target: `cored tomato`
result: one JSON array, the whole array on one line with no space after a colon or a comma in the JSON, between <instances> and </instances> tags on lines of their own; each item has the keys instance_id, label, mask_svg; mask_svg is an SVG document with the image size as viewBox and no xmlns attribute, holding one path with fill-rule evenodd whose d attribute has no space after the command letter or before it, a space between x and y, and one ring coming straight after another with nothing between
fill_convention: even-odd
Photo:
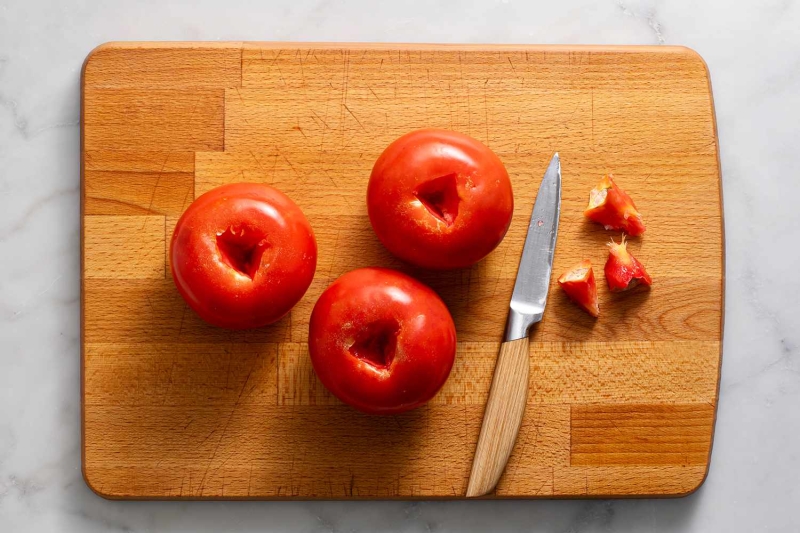
<instances>
[{"instance_id":1,"label":"cored tomato","mask_svg":"<svg viewBox=\"0 0 800 533\"><path fill-rule=\"evenodd\" d=\"M346 273L329 286L318 300L311 315L308 341L312 364L322 383L338 398L363 412L375 414L394 414L418 407L432 398L446 381L454 361L456 349L456 333L452 318L445 304L432 289L405 274L385 268L363 268Z\"/></svg>"},{"instance_id":2,"label":"cored tomato","mask_svg":"<svg viewBox=\"0 0 800 533\"><path fill-rule=\"evenodd\" d=\"M369 182L367 198L369 216L376 234L389 251L409 263L428 268L442 269L466 267L475 263L490 253L504 238L513 214L513 197L510 179L500 159L487 147L475 139L457 132L434 129L424 129L409 133L393 142L381 155L374 165Z\"/></svg>"},{"instance_id":3,"label":"cored tomato","mask_svg":"<svg viewBox=\"0 0 800 533\"><path fill-rule=\"evenodd\" d=\"M260 327L276 321L289 312L305 293L313 278L316 266L317 248L312 228L299 207L283 193L267 185L242 183L222 186L205 193L193 202L179 220L173 234L170 251L172 277L180 293L192 309L202 318L213 325L236 329Z\"/></svg>"}]
</instances>

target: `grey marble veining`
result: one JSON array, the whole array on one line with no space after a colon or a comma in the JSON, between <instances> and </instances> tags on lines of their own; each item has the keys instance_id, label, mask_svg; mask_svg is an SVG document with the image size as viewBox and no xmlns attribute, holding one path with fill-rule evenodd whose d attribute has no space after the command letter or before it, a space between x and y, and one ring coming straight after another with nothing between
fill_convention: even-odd
<instances>
[{"instance_id":1,"label":"grey marble veining","mask_svg":"<svg viewBox=\"0 0 800 533\"><path fill-rule=\"evenodd\" d=\"M8 0L0 2L0 532L189 531L473 532L484 531L629 532L800 531L800 365L797 346L800 342L800 178L800 2L789 0L759 2L699 1L568 0L546 3L515 0L460 2L278 1L192 1L102 2L82 0ZM713 81L721 149L727 238L726 328L719 412L710 475L704 487L688 498L671 500L463 502L291 502L109 502L96 497L82 482L79 462L79 74L83 59L94 46L109 40L313 40L438 42L680 44L694 48L708 61Z\"/></svg>"}]
</instances>

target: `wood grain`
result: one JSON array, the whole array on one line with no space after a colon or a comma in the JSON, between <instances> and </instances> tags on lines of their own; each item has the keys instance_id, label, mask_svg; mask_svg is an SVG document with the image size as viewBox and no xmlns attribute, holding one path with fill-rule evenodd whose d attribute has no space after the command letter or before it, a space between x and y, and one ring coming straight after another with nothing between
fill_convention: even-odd
<instances>
[{"instance_id":1,"label":"wood grain","mask_svg":"<svg viewBox=\"0 0 800 533\"><path fill-rule=\"evenodd\" d=\"M715 404L702 404L598 405L573 405L571 412L571 431L570 464L588 466L670 464L691 465L704 464L710 451L711 437L707 429L713 422Z\"/></svg>"},{"instance_id":2,"label":"wood grain","mask_svg":"<svg viewBox=\"0 0 800 533\"><path fill-rule=\"evenodd\" d=\"M97 88L162 88L166 89L185 88L199 89L237 86L241 80L241 43L172 43L167 46L157 43L115 43L107 45L102 45L92 52L91 59L85 66L83 75L84 84Z\"/></svg>"},{"instance_id":3,"label":"wood grain","mask_svg":"<svg viewBox=\"0 0 800 533\"><path fill-rule=\"evenodd\" d=\"M223 125L224 121L224 91L217 89L110 89L94 88L84 85L84 99L91 101L92 105L83 107L83 145L86 150L107 149L154 151L158 150L179 151L222 150L224 145Z\"/></svg>"},{"instance_id":4,"label":"wood grain","mask_svg":"<svg viewBox=\"0 0 800 533\"><path fill-rule=\"evenodd\" d=\"M263 43L112 43L99 47L86 61L82 84L82 304L83 472L90 487L109 498L464 498L528 219L544 169L556 149L562 158L564 196L554 274L587 257L595 264L602 316L595 321L569 301L552 281L546 316L531 335L529 395L517 442L493 497L535 497L683 495L696 489L706 476L713 432L721 354L723 242L718 150L708 73L702 59L688 49L676 47L586 47L285 44ZM315 378L307 356L307 323L316 298L332 280L349 270L371 264L399 268L432 286L449 305L460 340L454 370L440 393L426 407L397 417L367 417L341 404ZM185 304L171 283L167 247L178 217L196 196L220 184L239 181L268 182L299 203L313 225L319 245L318 270L308 293L285 319L254 331L227 331L204 324ZM515 193L514 219L505 240L488 258L469 269L433 273L401 264L380 245L366 218L365 188L373 162L391 140L417 127L443 127L467 133L489 145L507 165ZM602 270L610 234L581 216L590 190L608 171L634 197L649 229L629 246L654 277L653 290L620 295L607 292Z\"/></svg>"},{"instance_id":5,"label":"wood grain","mask_svg":"<svg viewBox=\"0 0 800 533\"><path fill-rule=\"evenodd\" d=\"M179 216L191 202L194 196L194 152L158 151L86 151L84 171L86 186L84 201L84 214L89 215L144 215L157 214Z\"/></svg>"},{"instance_id":6,"label":"wood grain","mask_svg":"<svg viewBox=\"0 0 800 533\"><path fill-rule=\"evenodd\" d=\"M510 455L517 440L527 402L530 370L529 341L527 337L501 343L500 348L473 461L466 496L471 497L484 496L495 488L504 471Z\"/></svg>"},{"instance_id":7,"label":"wood grain","mask_svg":"<svg viewBox=\"0 0 800 533\"><path fill-rule=\"evenodd\" d=\"M84 278L123 279L137 279L142 278L161 279L165 278L165 218L161 216L98 216L87 216L84 220L84 241L86 252L84 260Z\"/></svg>"}]
</instances>

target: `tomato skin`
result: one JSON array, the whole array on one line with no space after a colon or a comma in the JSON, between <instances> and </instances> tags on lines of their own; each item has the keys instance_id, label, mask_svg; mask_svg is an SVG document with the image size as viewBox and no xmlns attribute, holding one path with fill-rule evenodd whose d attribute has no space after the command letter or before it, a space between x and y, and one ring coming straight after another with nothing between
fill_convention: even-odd
<instances>
[{"instance_id":1,"label":"tomato skin","mask_svg":"<svg viewBox=\"0 0 800 533\"><path fill-rule=\"evenodd\" d=\"M370 178L367 195L369 217L376 234L389 251L405 261L418 266L435 269L447 269L467 267L484 258L502 241L509 227L513 213L513 193L508 173L499 158L487 147L478 141L458 132L434 129L423 129L404 135L388 146L375 163Z\"/></svg>"},{"instance_id":2,"label":"tomato skin","mask_svg":"<svg viewBox=\"0 0 800 533\"><path fill-rule=\"evenodd\" d=\"M620 292L632 289L640 285L648 287L653 283L651 276L647 273L642 263L635 258L631 253L627 251L627 243L623 235L620 243L616 243L613 239L608 243L609 251L609 256L605 265L604 270L609 288L612 292Z\"/></svg>"},{"instance_id":3,"label":"tomato skin","mask_svg":"<svg viewBox=\"0 0 800 533\"><path fill-rule=\"evenodd\" d=\"M447 380L455 358L456 346L455 325L445 304L432 289L405 274L386 268L363 268L346 273L331 284L318 299L311 316L309 330L309 352L314 369L322 383L339 399L359 410L371 414L395 414L418 407L432 398Z\"/></svg>"},{"instance_id":4,"label":"tomato skin","mask_svg":"<svg viewBox=\"0 0 800 533\"><path fill-rule=\"evenodd\" d=\"M633 236L640 236L646 229L641 216L631 197L614 182L612 174L607 174L590 193L589 204L584 212L585 216L595 222L602 224L606 230L622 230Z\"/></svg>"},{"instance_id":5,"label":"tomato skin","mask_svg":"<svg viewBox=\"0 0 800 533\"><path fill-rule=\"evenodd\" d=\"M317 248L312 228L299 207L283 193L267 185L240 183L218 187L198 197L182 215L175 228L170 245L171 271L177 289L191 308L204 320L213 325L234 329L243 329L259 327L275 322L289 312L305 293L313 278L316 266Z\"/></svg>"}]
</instances>

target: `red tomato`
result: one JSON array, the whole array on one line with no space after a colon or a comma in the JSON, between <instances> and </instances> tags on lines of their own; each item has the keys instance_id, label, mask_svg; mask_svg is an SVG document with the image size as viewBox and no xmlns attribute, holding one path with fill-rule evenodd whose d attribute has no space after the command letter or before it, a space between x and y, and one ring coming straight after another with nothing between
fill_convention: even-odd
<instances>
[{"instance_id":1,"label":"red tomato","mask_svg":"<svg viewBox=\"0 0 800 533\"><path fill-rule=\"evenodd\" d=\"M558 282L568 297L589 313L592 317L599 317L599 308L596 284L594 273L590 260L587 259L582 261L558 278Z\"/></svg>"},{"instance_id":2,"label":"red tomato","mask_svg":"<svg viewBox=\"0 0 800 533\"><path fill-rule=\"evenodd\" d=\"M607 282L609 287L612 292L619 292L628 290L640 285L648 287L652 285L652 279L645 269L641 262L636 259L631 253L627 251L627 244L624 234L620 243L616 243L613 239L608 243L609 251L609 256L605 265L604 270Z\"/></svg>"},{"instance_id":3,"label":"red tomato","mask_svg":"<svg viewBox=\"0 0 800 533\"><path fill-rule=\"evenodd\" d=\"M310 319L309 347L312 364L322 383L341 400L364 412L374 414L395 414L420 406L432 398L446 381L454 362L456 347L455 325L445 304L432 289L405 274L385 268L363 268L346 273L329 286L316 303Z\"/></svg>"},{"instance_id":4,"label":"red tomato","mask_svg":"<svg viewBox=\"0 0 800 533\"><path fill-rule=\"evenodd\" d=\"M205 193L194 201L179 220L173 234L170 251L172 276L180 293L192 309L204 320L216 326L238 329L260 327L276 321L289 312L305 293L314 276L317 252L315 238L310 224L298 206L283 193L266 185L242 183L222 186Z\"/></svg>"},{"instance_id":5,"label":"red tomato","mask_svg":"<svg viewBox=\"0 0 800 533\"><path fill-rule=\"evenodd\" d=\"M607 174L594 189L590 191L589 203L584 213L586 217L593 221L604 225L605 229L622 230L633 236L641 235L646 229L641 216L630 196L615 183L611 174Z\"/></svg>"},{"instance_id":6,"label":"red tomato","mask_svg":"<svg viewBox=\"0 0 800 533\"><path fill-rule=\"evenodd\" d=\"M376 234L389 251L405 261L422 267L438 269L459 268L471 265L488 255L504 238L513 214L513 195L508 173L499 158L488 148L477 140L457 132L433 129L423 129L407 134L393 142L379 157L372 170L367 195L369 217Z\"/></svg>"}]
</instances>

